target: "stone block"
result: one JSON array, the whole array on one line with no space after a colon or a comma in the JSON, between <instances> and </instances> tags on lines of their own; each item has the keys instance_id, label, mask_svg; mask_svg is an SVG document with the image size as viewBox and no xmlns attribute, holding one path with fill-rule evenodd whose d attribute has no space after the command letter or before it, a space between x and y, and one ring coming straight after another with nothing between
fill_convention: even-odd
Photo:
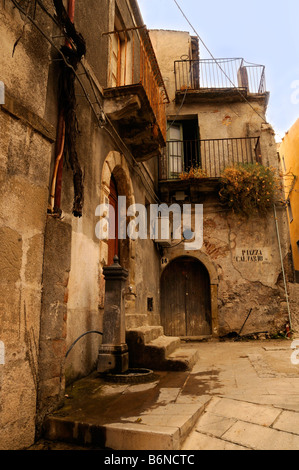
<instances>
[{"instance_id":1,"label":"stone block","mask_svg":"<svg viewBox=\"0 0 299 470\"><path fill-rule=\"evenodd\" d=\"M255 424L238 421L222 436L222 439L232 442L239 445L248 447L255 450L270 451L290 451L299 449L299 435L296 435L261 426Z\"/></svg>"},{"instance_id":2,"label":"stone block","mask_svg":"<svg viewBox=\"0 0 299 470\"><path fill-rule=\"evenodd\" d=\"M20 272L22 264L22 257L23 253L22 244L22 238L20 234L14 230L8 227L0 227L0 260L1 284L5 282L8 283L13 283L17 282L20 278Z\"/></svg>"},{"instance_id":3,"label":"stone block","mask_svg":"<svg viewBox=\"0 0 299 470\"><path fill-rule=\"evenodd\" d=\"M224 398L210 404L209 408L209 412L223 417L229 418L233 418L261 425L262 426L270 426L280 414L280 410L271 407L252 404L254 403L241 402L237 400L233 400Z\"/></svg>"},{"instance_id":4,"label":"stone block","mask_svg":"<svg viewBox=\"0 0 299 470\"><path fill-rule=\"evenodd\" d=\"M146 426L130 423L117 423L115 424L110 424L106 426L106 448L112 448L115 450L161 450L165 451L170 450L179 450L180 444L180 435L178 427L169 427L162 429L158 426Z\"/></svg>"}]
</instances>

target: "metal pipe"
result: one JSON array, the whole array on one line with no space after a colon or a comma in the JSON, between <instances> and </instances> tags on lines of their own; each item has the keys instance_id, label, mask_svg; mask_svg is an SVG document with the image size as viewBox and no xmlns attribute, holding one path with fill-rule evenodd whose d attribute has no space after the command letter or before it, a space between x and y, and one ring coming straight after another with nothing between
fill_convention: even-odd
<instances>
[{"instance_id":1,"label":"metal pipe","mask_svg":"<svg viewBox=\"0 0 299 470\"><path fill-rule=\"evenodd\" d=\"M61 163L64 150L65 136L65 122L64 117L62 112L59 117L58 128L58 133L56 149L56 157L53 175L51 189L51 193L50 198L51 196L50 205L52 214L54 211L55 204L57 204L57 190L58 178L61 177L62 171L62 167Z\"/></svg>"},{"instance_id":2,"label":"metal pipe","mask_svg":"<svg viewBox=\"0 0 299 470\"><path fill-rule=\"evenodd\" d=\"M280 257L282 269L286 298L289 320L290 329L292 332L292 321L290 308L288 291L287 289L287 285L285 272L283 260L282 250L281 245L281 241L280 237L278 224L277 213L275 204L273 205L274 209L274 213L276 228L278 242L279 248Z\"/></svg>"},{"instance_id":3,"label":"metal pipe","mask_svg":"<svg viewBox=\"0 0 299 470\"><path fill-rule=\"evenodd\" d=\"M98 331L89 331L79 336L72 344L68 350L65 356L65 360L67 358L73 348L81 338L82 338L89 334L97 334L103 336L103 333Z\"/></svg>"}]
</instances>

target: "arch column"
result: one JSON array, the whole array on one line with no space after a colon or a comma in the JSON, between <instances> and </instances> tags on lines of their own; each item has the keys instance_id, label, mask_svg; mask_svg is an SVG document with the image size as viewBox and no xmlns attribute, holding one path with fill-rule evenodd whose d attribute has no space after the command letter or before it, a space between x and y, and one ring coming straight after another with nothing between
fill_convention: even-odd
<instances>
[{"instance_id":1,"label":"arch column","mask_svg":"<svg viewBox=\"0 0 299 470\"><path fill-rule=\"evenodd\" d=\"M99 187L100 204L109 204L110 184L112 174L115 179L119 196L126 196L126 209L135 203L134 192L129 169L125 157L117 151L110 151L103 164L101 180ZM135 242L127 237L125 240L120 240L120 251L119 256L122 267L127 270L129 274L127 283L133 287L133 292L135 292ZM104 309L104 295L105 297L103 269L108 263L108 242L105 240L100 240L100 266L102 271L100 274L100 307ZM126 298L126 313L135 313L135 304L136 298Z\"/></svg>"}]
</instances>

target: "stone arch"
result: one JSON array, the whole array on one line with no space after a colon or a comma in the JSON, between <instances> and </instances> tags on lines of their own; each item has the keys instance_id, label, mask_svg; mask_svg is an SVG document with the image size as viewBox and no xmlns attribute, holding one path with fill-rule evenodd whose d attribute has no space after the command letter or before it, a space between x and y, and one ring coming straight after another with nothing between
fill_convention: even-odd
<instances>
[{"instance_id":1,"label":"stone arch","mask_svg":"<svg viewBox=\"0 0 299 470\"><path fill-rule=\"evenodd\" d=\"M130 173L125 157L117 151L112 151L108 153L103 165L100 187L100 204L108 203L110 191L110 183L112 175L115 179L119 196L126 196L126 200L127 208L135 203L134 191ZM132 286L135 293L135 245L133 241L127 237L126 239L120 241L120 255L122 267L128 270L129 274L128 280L128 284ZM100 243L100 265L102 269L107 264L108 260L108 245L107 241L103 240ZM134 310L135 306L135 298L127 302L128 311ZM102 279L102 292L104 284Z\"/></svg>"},{"instance_id":2,"label":"stone arch","mask_svg":"<svg viewBox=\"0 0 299 470\"><path fill-rule=\"evenodd\" d=\"M211 305L212 334L215 338L219 336L218 306L218 294L219 278L217 268L209 256L204 253L200 251L189 251L184 249L184 247L177 249L169 250L165 253L164 260L168 260L162 263L162 267L161 276L167 266L173 261L182 257L188 257L193 258L201 262L205 267L209 273L210 281Z\"/></svg>"},{"instance_id":3,"label":"stone arch","mask_svg":"<svg viewBox=\"0 0 299 470\"><path fill-rule=\"evenodd\" d=\"M212 285L219 285L219 280L217 268L211 259L203 252L190 250L192 251L185 250L184 248L180 248L173 251L168 251L165 257L170 262L178 257L187 256L194 258L198 260L205 266L209 273L210 277L210 281ZM163 270L167 265L162 265Z\"/></svg>"},{"instance_id":4,"label":"stone arch","mask_svg":"<svg viewBox=\"0 0 299 470\"><path fill-rule=\"evenodd\" d=\"M112 150L107 156L104 162L102 172L100 192L100 204L105 203L108 194L109 197L110 187L110 182L112 173L117 183L120 194L126 195L127 199L127 205L129 206L135 203L133 187L129 170L127 163L124 156L118 152Z\"/></svg>"}]
</instances>

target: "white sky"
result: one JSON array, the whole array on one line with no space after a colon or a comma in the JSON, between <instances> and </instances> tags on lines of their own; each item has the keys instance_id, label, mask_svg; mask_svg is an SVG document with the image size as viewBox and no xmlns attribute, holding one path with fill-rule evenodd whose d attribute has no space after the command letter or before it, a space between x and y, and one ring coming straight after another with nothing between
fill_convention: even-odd
<instances>
[{"instance_id":1,"label":"white sky","mask_svg":"<svg viewBox=\"0 0 299 470\"><path fill-rule=\"evenodd\" d=\"M267 117L277 133L277 138L282 137L299 117L299 0L252 0L248 1L232 0L177 0L184 12L212 53L215 58L227 57L243 57L246 61L266 65L266 74L267 88L271 95ZM145 23L149 29L170 29L188 31L194 34L173 0L139 0L139 5ZM201 58L211 58L203 47L201 44ZM297 86L298 93L294 95L297 90L291 87Z\"/></svg>"}]
</instances>

